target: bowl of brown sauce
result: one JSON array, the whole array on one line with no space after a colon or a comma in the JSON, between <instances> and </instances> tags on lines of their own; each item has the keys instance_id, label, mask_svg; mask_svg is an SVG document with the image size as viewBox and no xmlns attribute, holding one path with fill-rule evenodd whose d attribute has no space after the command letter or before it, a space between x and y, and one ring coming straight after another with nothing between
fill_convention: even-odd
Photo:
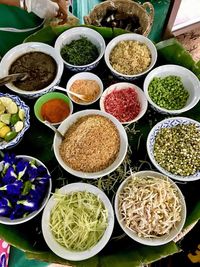
<instances>
[{"instance_id":1,"label":"bowl of brown sauce","mask_svg":"<svg viewBox=\"0 0 200 267\"><path fill-rule=\"evenodd\" d=\"M14 47L5 54L0 64L0 78L10 74L23 73L27 74L25 79L5 84L9 89L22 96L28 98L36 98L44 94L53 90L55 85L59 83L63 72L63 62L58 52L52 47L46 44L37 42L31 42L27 43L24 43Z\"/></svg>"}]
</instances>

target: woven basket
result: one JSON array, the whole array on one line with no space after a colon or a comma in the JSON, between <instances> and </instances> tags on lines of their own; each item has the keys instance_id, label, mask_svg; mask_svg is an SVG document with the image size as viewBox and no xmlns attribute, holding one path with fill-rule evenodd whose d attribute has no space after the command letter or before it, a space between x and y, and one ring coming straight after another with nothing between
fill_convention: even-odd
<instances>
[{"instance_id":1,"label":"woven basket","mask_svg":"<svg viewBox=\"0 0 200 267\"><path fill-rule=\"evenodd\" d=\"M92 25L99 26L102 19L106 14L108 10L117 10L118 13L123 12L121 13L125 13L129 15L134 15L138 17L140 22L142 35L147 36L149 33L151 29L154 17L154 9L153 5L149 2L146 2L142 5L130 0L107 0L95 6L88 16L84 16L84 21L86 25Z\"/></svg>"}]
</instances>

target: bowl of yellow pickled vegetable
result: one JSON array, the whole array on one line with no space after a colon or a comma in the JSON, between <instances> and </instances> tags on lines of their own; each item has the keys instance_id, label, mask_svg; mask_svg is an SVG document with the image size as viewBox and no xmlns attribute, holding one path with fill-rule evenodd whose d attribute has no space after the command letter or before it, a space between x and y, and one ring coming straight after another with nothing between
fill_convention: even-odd
<instances>
[{"instance_id":1,"label":"bowl of yellow pickled vegetable","mask_svg":"<svg viewBox=\"0 0 200 267\"><path fill-rule=\"evenodd\" d=\"M7 94L0 93L0 149L6 149L11 148L17 145L21 140L24 134L28 129L30 126L30 114L29 116L30 109L18 96Z\"/></svg>"},{"instance_id":2,"label":"bowl of yellow pickled vegetable","mask_svg":"<svg viewBox=\"0 0 200 267\"><path fill-rule=\"evenodd\" d=\"M102 250L109 240L113 231L114 223L114 212L111 204L105 193L95 186L85 183L73 183L65 186L56 191L47 204L43 212L42 221L42 230L45 241L51 250L57 255L67 260L78 261L84 260L92 257Z\"/></svg>"}]
</instances>

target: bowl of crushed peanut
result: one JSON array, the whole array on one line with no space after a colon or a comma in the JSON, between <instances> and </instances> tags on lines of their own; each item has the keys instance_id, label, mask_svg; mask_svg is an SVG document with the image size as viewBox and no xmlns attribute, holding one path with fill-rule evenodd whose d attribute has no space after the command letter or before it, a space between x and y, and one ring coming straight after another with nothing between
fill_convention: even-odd
<instances>
[{"instance_id":1,"label":"bowl of crushed peanut","mask_svg":"<svg viewBox=\"0 0 200 267\"><path fill-rule=\"evenodd\" d=\"M95 179L102 177L111 173L121 164L125 157L127 152L128 142L126 131L120 122L115 117L108 113L98 110L91 110L85 110L74 113L62 122L58 129L63 136L63 138L55 134L53 145L55 156L60 165L68 172L78 177L89 179Z\"/></svg>"}]
</instances>

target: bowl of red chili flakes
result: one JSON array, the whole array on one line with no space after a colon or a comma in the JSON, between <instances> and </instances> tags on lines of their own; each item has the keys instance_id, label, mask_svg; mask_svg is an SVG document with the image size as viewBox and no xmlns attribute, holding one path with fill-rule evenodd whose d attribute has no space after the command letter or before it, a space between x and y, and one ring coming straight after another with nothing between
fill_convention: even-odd
<instances>
[{"instance_id":1,"label":"bowl of red chili flakes","mask_svg":"<svg viewBox=\"0 0 200 267\"><path fill-rule=\"evenodd\" d=\"M122 124L129 124L138 121L145 113L147 109L148 103L145 95L141 88L131 83L124 82L120 82L112 85L107 88L103 93L100 99L100 109L105 112L109 113L119 120Z\"/></svg>"}]
</instances>

